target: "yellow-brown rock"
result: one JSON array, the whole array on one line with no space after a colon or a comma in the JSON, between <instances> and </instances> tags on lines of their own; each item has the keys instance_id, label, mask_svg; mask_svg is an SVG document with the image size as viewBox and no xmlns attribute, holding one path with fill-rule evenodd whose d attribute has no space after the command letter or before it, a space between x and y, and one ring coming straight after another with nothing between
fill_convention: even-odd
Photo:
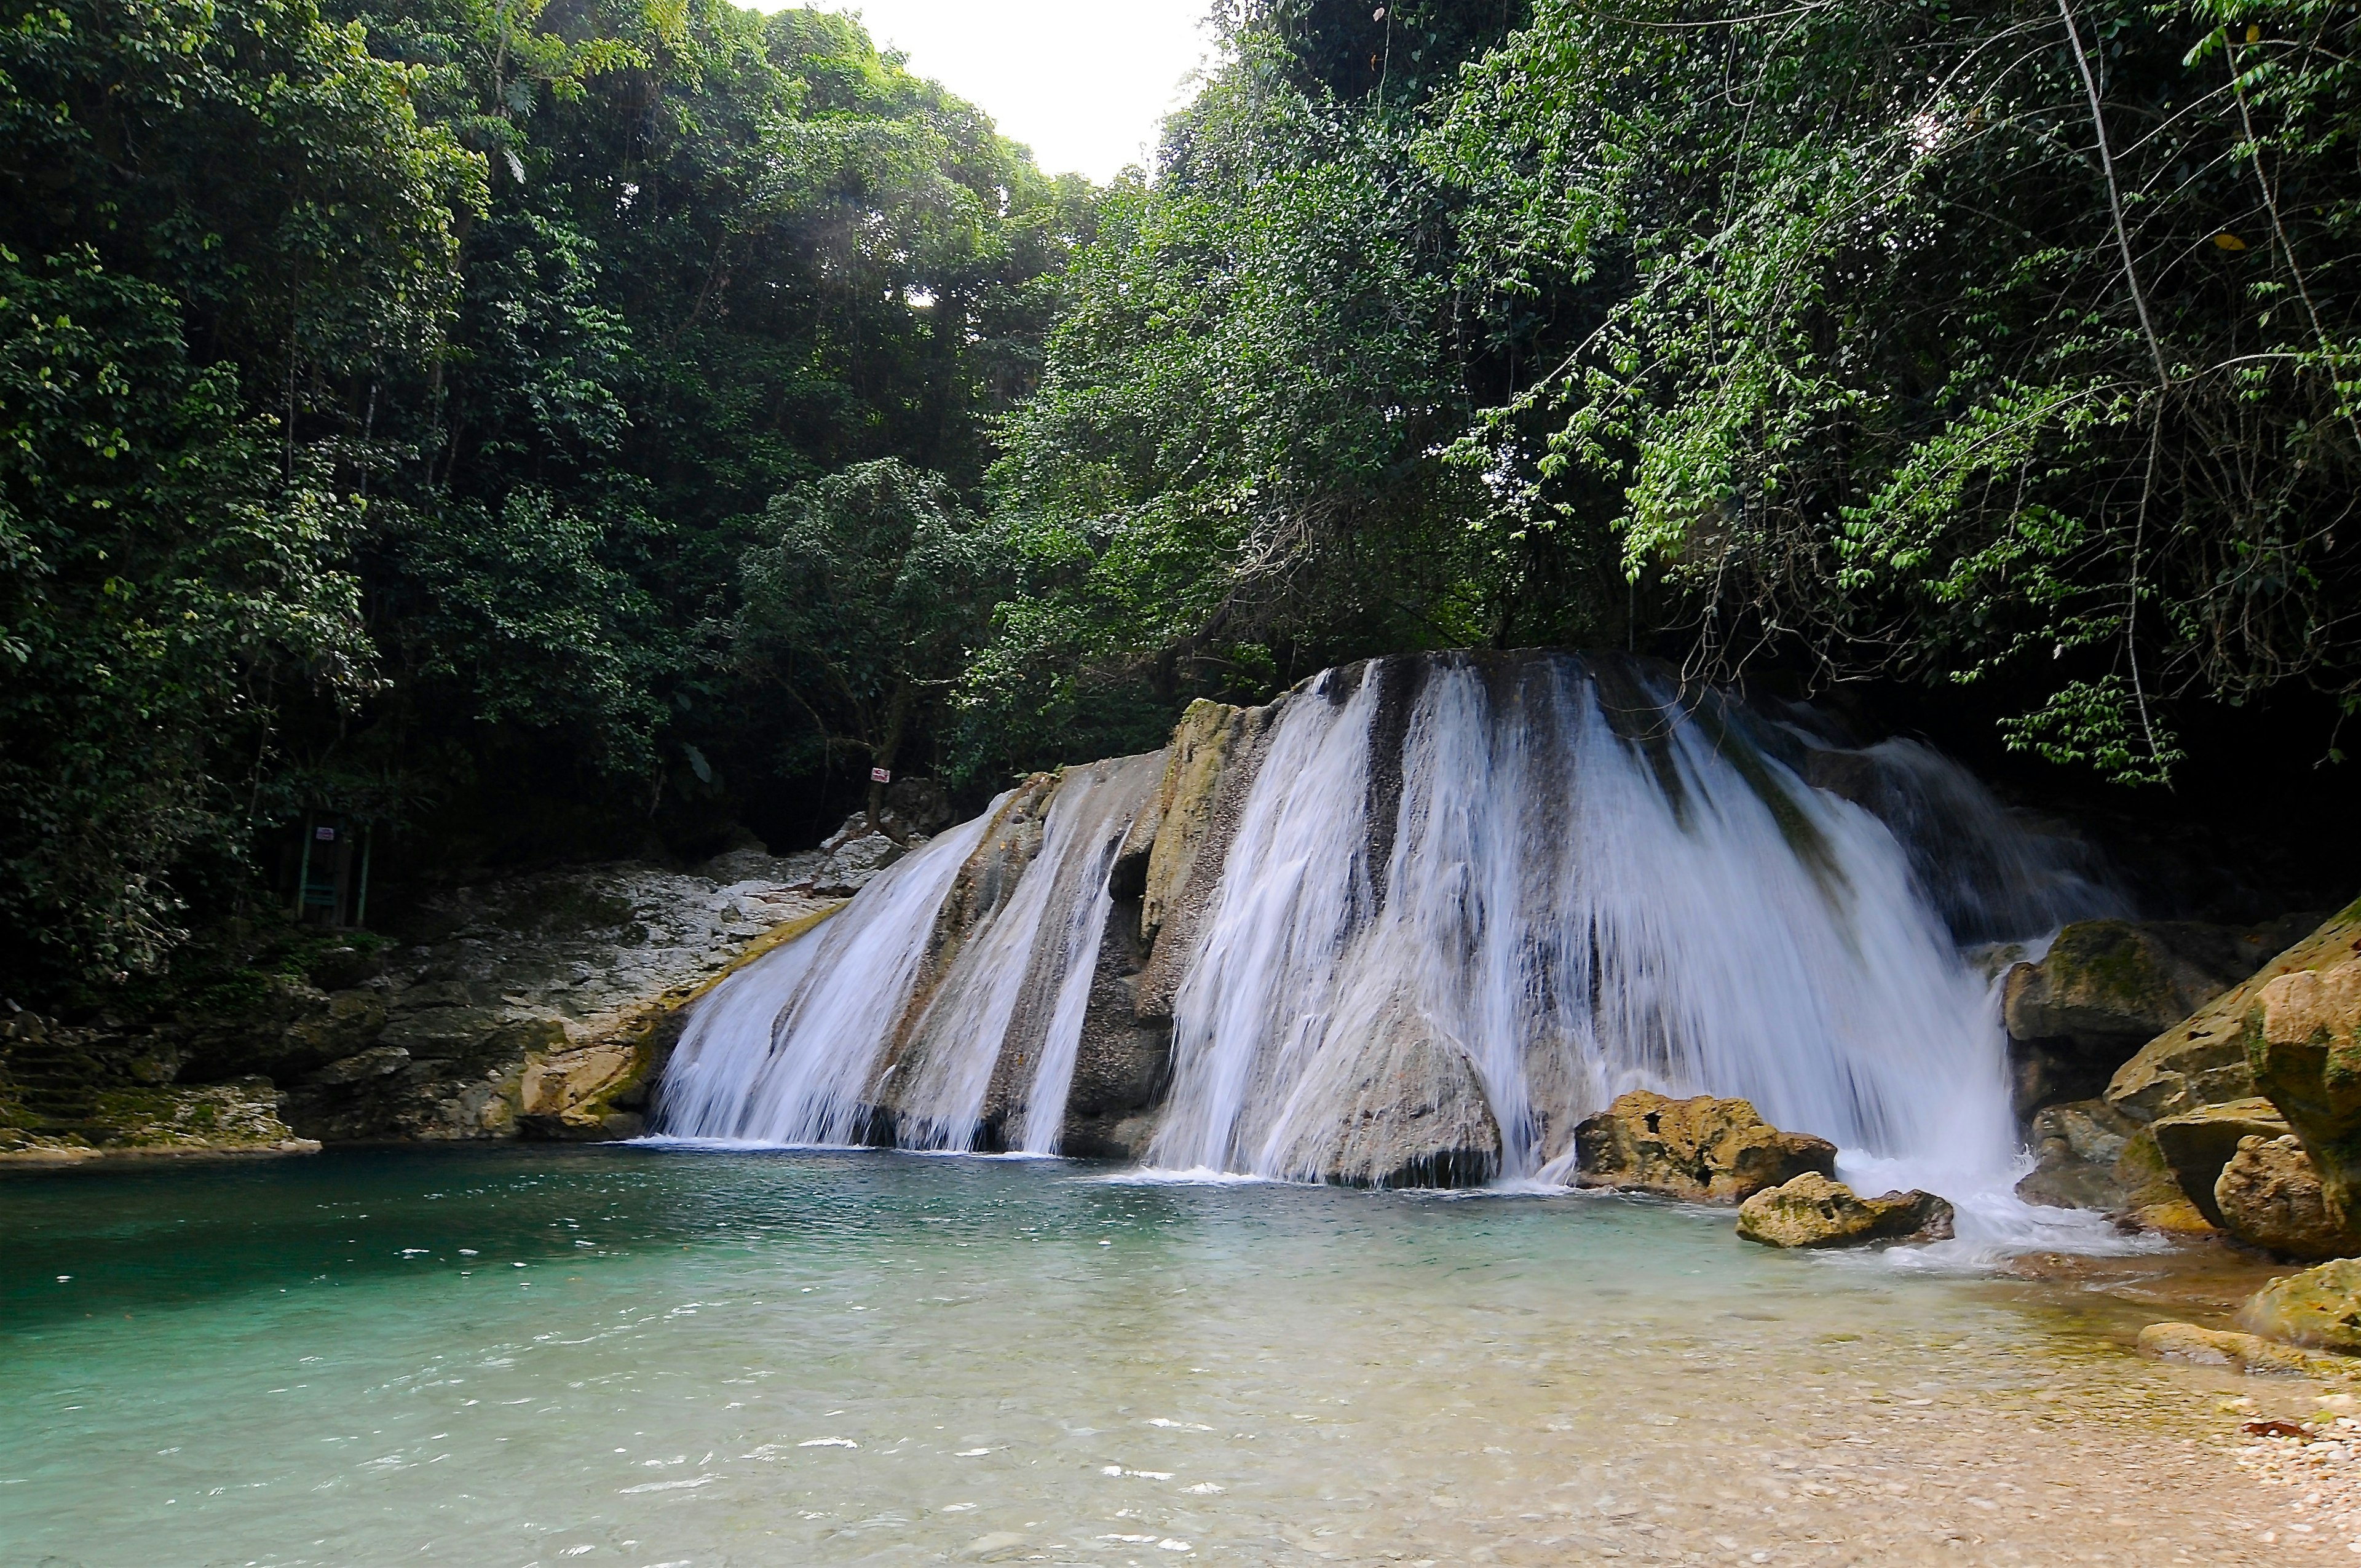
<instances>
[{"instance_id":1,"label":"yellow-brown rock","mask_svg":"<svg viewBox=\"0 0 2361 1568\"><path fill-rule=\"evenodd\" d=\"M2246 1303L2239 1315L2240 1326L2278 1343L2348 1354L2361 1353L2361 1259L2339 1259L2271 1282Z\"/></svg>"},{"instance_id":2,"label":"yellow-brown rock","mask_svg":"<svg viewBox=\"0 0 2361 1568\"><path fill-rule=\"evenodd\" d=\"M1755 1193L1740 1206L1737 1233L1742 1239L1783 1248L1819 1248L1861 1245L1881 1241L1927 1242L1950 1239L1954 1234L1952 1207L1945 1199L1922 1191L1890 1191L1879 1197L1861 1198L1847 1185L1809 1170L1778 1187Z\"/></svg>"},{"instance_id":3,"label":"yellow-brown rock","mask_svg":"<svg viewBox=\"0 0 2361 1568\"><path fill-rule=\"evenodd\" d=\"M2114 1177L2124 1195L2124 1214L2143 1228L2172 1234L2197 1236L2214 1234L2217 1228L2190 1199L2173 1168L2165 1160L2152 1129L2143 1127L2127 1140L2114 1166Z\"/></svg>"},{"instance_id":4,"label":"yellow-brown rock","mask_svg":"<svg viewBox=\"0 0 2361 1568\"><path fill-rule=\"evenodd\" d=\"M2271 959L2243 982L2213 1000L2180 1024L2155 1037L2115 1072L2105 1091L2105 1101L2140 1120L2149 1120L2271 1091L2259 1086L2247 1057L2247 1018L2268 986L2290 973L2312 970L2351 953L2351 944L2361 938L2361 903L2355 904Z\"/></svg>"},{"instance_id":5,"label":"yellow-brown rock","mask_svg":"<svg viewBox=\"0 0 2361 1568\"><path fill-rule=\"evenodd\" d=\"M1151 945L1186 889L1198 854L1207 839L1222 771L1244 731L1241 708L1201 699L1191 703L1175 728L1167 752L1167 763L1155 805L1134 823L1133 837L1144 836L1148 846L1142 897L1141 927L1142 939Z\"/></svg>"},{"instance_id":6,"label":"yellow-brown rock","mask_svg":"<svg viewBox=\"0 0 2361 1568\"><path fill-rule=\"evenodd\" d=\"M2318 1170L2329 1212L2347 1229L2361 1229L2361 903L2356 903L2289 955L2260 988L2245 1021L2244 1045L2257 1084L2282 1112Z\"/></svg>"},{"instance_id":7,"label":"yellow-brown rock","mask_svg":"<svg viewBox=\"0 0 2361 1568\"><path fill-rule=\"evenodd\" d=\"M2328 1209L2318 1174L2299 1139L2290 1135L2274 1138L2245 1137L2215 1181L2214 1199L2224 1229L2240 1241L2282 1257L2313 1262L2361 1253L2361 1237L2350 1233Z\"/></svg>"},{"instance_id":8,"label":"yellow-brown rock","mask_svg":"<svg viewBox=\"0 0 2361 1568\"><path fill-rule=\"evenodd\" d=\"M2281 1344L2251 1333L2209 1329L2178 1321L2148 1325L2138 1334L2137 1346L2144 1354L2201 1365L2224 1366L2249 1375L2324 1378L2361 1376L2361 1363Z\"/></svg>"},{"instance_id":9,"label":"yellow-brown rock","mask_svg":"<svg viewBox=\"0 0 2361 1568\"><path fill-rule=\"evenodd\" d=\"M2211 1226L2221 1227L2223 1218L2213 1197L2217 1179L2244 1138L2251 1136L2272 1138L2286 1135L2288 1124L2269 1101L2252 1097L2200 1108L2152 1123L2147 1134L2180 1190Z\"/></svg>"},{"instance_id":10,"label":"yellow-brown rock","mask_svg":"<svg viewBox=\"0 0 2361 1568\"><path fill-rule=\"evenodd\" d=\"M1700 1096L1680 1101L1648 1091L1631 1091L1618 1098L1608 1110L1585 1120L1576 1127L1576 1186L1655 1193L1693 1201L1735 1203L1811 1171L1834 1180L1835 1145L1811 1135L1784 1132L1764 1123L1749 1101Z\"/></svg>"}]
</instances>

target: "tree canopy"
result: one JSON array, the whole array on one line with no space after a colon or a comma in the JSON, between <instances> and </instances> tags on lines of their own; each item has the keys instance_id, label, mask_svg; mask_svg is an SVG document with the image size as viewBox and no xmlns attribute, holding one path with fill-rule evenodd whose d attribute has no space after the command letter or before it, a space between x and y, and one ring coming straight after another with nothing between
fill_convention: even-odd
<instances>
[{"instance_id":1,"label":"tree canopy","mask_svg":"<svg viewBox=\"0 0 2361 1568\"><path fill-rule=\"evenodd\" d=\"M1191 696L1260 700L1328 662L1427 647L1553 644L1653 652L1700 681L1775 671L1807 687L1875 679L1985 710L2026 755L2134 785L2181 776L2222 709L2312 693L2296 752L2339 758L2337 720L2361 708L2361 5L2321 0L1806 0L1771 8L1721 0L1219 0L1224 50L1145 167L1103 187L1046 175L979 110L913 74L845 16L688 0L0 0L0 990L87 1001L167 959L181 932L275 896L273 848L308 809L387 828L394 875L588 852L707 852L741 822L769 839L817 838L883 768L935 770L974 795L1028 767L1155 745Z\"/></svg>"}]
</instances>

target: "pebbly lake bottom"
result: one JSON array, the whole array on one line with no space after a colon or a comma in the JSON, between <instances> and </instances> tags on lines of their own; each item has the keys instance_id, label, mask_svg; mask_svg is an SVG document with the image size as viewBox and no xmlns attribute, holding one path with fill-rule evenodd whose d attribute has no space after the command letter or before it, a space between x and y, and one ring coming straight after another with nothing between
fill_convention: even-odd
<instances>
[{"instance_id":1,"label":"pebbly lake bottom","mask_svg":"<svg viewBox=\"0 0 2361 1568\"><path fill-rule=\"evenodd\" d=\"M0 1563L71 1567L421 1563L719 1568L970 1561L1069 1563L2232 1563L2350 1559L2344 1541L2239 1467L2237 1420L2312 1394L2139 1359L2126 1346L2141 1322L2219 1311L2256 1274L2172 1258L2040 1261L2004 1277L1929 1274L1864 1258L1779 1255L1735 1240L1728 1213L1599 1196L1439 1197L1261 1186L1143 1184L1087 1165L857 1153L725 1153L609 1146L335 1154L273 1162L6 1174L0 1196Z\"/></svg>"}]
</instances>

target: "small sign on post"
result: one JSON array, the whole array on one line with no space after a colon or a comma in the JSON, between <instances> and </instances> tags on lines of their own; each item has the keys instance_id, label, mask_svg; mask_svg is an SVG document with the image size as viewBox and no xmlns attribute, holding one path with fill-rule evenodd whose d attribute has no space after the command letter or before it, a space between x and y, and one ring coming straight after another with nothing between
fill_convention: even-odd
<instances>
[{"instance_id":1,"label":"small sign on post","mask_svg":"<svg viewBox=\"0 0 2361 1568\"><path fill-rule=\"evenodd\" d=\"M872 782L882 784L890 784L892 779L890 770L874 767L871 771L870 775Z\"/></svg>"}]
</instances>

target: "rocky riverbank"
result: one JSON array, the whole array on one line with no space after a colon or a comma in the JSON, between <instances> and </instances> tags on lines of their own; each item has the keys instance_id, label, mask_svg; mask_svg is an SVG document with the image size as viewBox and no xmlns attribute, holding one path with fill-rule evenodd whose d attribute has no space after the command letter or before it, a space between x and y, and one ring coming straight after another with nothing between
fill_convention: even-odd
<instances>
[{"instance_id":1,"label":"rocky riverbank","mask_svg":"<svg viewBox=\"0 0 2361 1568\"><path fill-rule=\"evenodd\" d=\"M21 1162L72 1161L109 1155L298 1153L326 1142L620 1137L641 1131L654 1074L686 1005L731 970L811 927L903 849L884 841L783 861L750 849L686 872L627 862L553 872L455 891L432 902L396 940L359 936L302 944L284 966L240 970L163 1016L60 1025L20 1011L0 1023L0 1158Z\"/></svg>"}]
</instances>

